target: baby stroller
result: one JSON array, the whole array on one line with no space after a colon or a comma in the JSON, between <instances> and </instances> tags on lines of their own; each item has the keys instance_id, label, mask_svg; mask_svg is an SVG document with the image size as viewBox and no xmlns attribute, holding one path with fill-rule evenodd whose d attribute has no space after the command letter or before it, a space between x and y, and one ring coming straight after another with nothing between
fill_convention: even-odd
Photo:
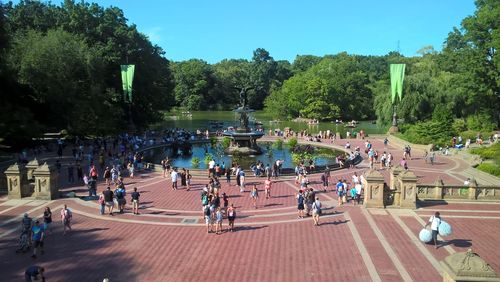
<instances>
[{"instance_id":1,"label":"baby stroller","mask_svg":"<svg viewBox=\"0 0 500 282\"><path fill-rule=\"evenodd\" d=\"M16 253L24 253L29 250L31 246L29 238L29 230L23 230L22 234L20 235L18 248L16 251Z\"/></svg>"}]
</instances>

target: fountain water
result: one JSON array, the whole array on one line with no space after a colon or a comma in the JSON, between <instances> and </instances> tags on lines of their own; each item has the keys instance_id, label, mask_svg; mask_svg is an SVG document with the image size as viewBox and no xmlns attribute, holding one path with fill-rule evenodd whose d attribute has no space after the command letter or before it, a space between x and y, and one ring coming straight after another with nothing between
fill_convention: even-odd
<instances>
[{"instance_id":1,"label":"fountain water","mask_svg":"<svg viewBox=\"0 0 500 282\"><path fill-rule=\"evenodd\" d=\"M251 130L249 126L249 114L255 111L249 108L247 104L247 91L253 88L235 88L241 91L239 92L240 100L240 107L234 110L234 111L240 115L239 121L240 121L239 127L238 127L233 131L227 131L223 134L231 139L231 144L225 151L226 154L231 154L252 155L261 154L262 152L261 148L257 144L256 140L262 137L264 134L263 132Z\"/></svg>"}]
</instances>

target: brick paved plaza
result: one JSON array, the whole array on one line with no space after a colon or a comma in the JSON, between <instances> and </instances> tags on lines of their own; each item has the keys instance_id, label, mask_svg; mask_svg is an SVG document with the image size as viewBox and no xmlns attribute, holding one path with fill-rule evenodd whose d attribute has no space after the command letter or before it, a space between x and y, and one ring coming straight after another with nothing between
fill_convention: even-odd
<instances>
[{"instance_id":1,"label":"brick paved plaza","mask_svg":"<svg viewBox=\"0 0 500 282\"><path fill-rule=\"evenodd\" d=\"M106 276L112 281L213 281L221 280L242 281L442 281L440 261L450 254L471 248L489 263L500 274L500 207L500 203L442 202L422 203L418 210L382 209L368 209L349 203L339 206L331 184L328 192L318 194L325 207L319 228L314 226L311 218L297 219L295 194L299 188L291 177L283 177L273 184L271 199L264 199L263 178L248 177L246 193L240 193L238 188L222 182L222 191L227 193L238 212L236 232L225 232L220 235L207 234L202 217L200 191L207 181L204 173L198 172L194 177L191 191L170 189L170 180L157 173L147 173L125 181L127 190L137 187L141 193L141 215L134 215L128 205L125 214L99 215L97 202L77 199L63 199L52 201L9 200L2 198L0 204L0 265L1 281L22 281L24 269L35 263L45 267L47 281L102 281ZM22 213L27 212L33 217L40 217L46 205L52 208L55 220L53 233L46 237L45 254L33 260L30 253L15 254ZM432 183L438 175L447 183L461 183L466 178L462 172L469 166L464 162L456 158L440 157L437 165L431 167L422 161L417 150L415 159L408 163L422 183ZM439 249L419 242L418 233L434 211L440 211L443 218L453 226L454 232ZM73 231L63 237L61 223L56 219L63 204L67 204L74 213ZM367 167L363 162L357 169L332 172L332 182L340 177L349 179L354 172L362 173ZM248 190L255 183L261 192L257 209L253 209ZM310 179L315 190L321 191L319 175L312 175ZM391 145L388 149L395 153L397 163L400 158L399 148ZM383 147L379 140L372 140L377 148ZM104 183L99 183L99 190L104 189Z\"/></svg>"}]
</instances>

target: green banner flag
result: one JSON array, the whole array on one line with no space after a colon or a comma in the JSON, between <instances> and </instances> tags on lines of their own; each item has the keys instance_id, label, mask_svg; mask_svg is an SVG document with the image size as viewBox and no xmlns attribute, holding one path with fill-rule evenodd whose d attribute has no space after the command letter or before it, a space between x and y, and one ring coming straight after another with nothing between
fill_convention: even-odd
<instances>
[{"instance_id":1,"label":"green banner flag","mask_svg":"<svg viewBox=\"0 0 500 282\"><path fill-rule=\"evenodd\" d=\"M403 86L405 68L405 64L391 64L390 66L391 88L391 98L393 105L395 102L396 94L398 95L400 102L402 98Z\"/></svg>"},{"instance_id":2,"label":"green banner flag","mask_svg":"<svg viewBox=\"0 0 500 282\"><path fill-rule=\"evenodd\" d=\"M132 88L134 73L135 65L121 65L121 70L122 84L124 95L124 100L128 99L129 102L132 102Z\"/></svg>"}]
</instances>

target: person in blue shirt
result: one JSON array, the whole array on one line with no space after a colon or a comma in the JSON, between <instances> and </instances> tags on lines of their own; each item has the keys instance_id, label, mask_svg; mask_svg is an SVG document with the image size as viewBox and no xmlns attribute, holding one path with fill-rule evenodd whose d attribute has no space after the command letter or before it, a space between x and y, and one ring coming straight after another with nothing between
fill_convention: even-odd
<instances>
[{"instance_id":1,"label":"person in blue shirt","mask_svg":"<svg viewBox=\"0 0 500 282\"><path fill-rule=\"evenodd\" d=\"M38 220L37 220L32 228L32 235L33 249L33 253L32 257L35 258L37 257L37 250L39 247L42 255L44 253L43 248L44 230L43 226L40 226L40 224Z\"/></svg>"},{"instance_id":2,"label":"person in blue shirt","mask_svg":"<svg viewBox=\"0 0 500 282\"><path fill-rule=\"evenodd\" d=\"M27 282L31 282L33 277L35 279L33 280L38 280L38 275L40 275L42 280L42 282L45 282L45 279L44 274L45 270L43 267L35 265L31 265L33 266L28 267L25 272L25 281Z\"/></svg>"}]
</instances>

